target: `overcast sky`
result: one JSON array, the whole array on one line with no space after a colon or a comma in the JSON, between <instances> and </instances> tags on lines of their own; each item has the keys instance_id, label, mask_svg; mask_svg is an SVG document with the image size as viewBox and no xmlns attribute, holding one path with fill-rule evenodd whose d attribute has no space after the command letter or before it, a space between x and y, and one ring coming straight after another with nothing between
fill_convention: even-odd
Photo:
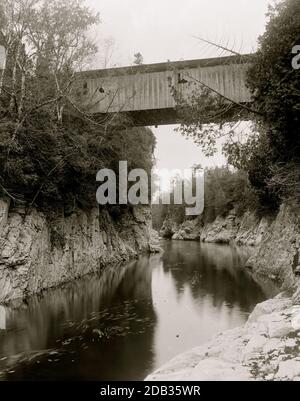
<instances>
[{"instance_id":1,"label":"overcast sky","mask_svg":"<svg viewBox=\"0 0 300 401\"><path fill-rule=\"evenodd\" d=\"M189 59L205 57L212 57L219 52L204 45L192 36L201 36L224 44L246 53L252 51L256 48L257 38L264 30L267 5L271 0L160 0L87 0L88 4L99 11L102 22L100 32L104 36L112 36L116 42L115 62L122 65L127 65L132 63L134 53L139 51L143 54L145 63L154 63L169 60Z\"/></svg>"}]
</instances>

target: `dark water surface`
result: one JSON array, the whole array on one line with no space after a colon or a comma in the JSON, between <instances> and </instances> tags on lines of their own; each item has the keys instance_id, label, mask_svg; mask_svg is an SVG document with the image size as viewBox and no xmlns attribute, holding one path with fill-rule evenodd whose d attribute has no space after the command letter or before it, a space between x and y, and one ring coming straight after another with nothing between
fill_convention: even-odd
<instances>
[{"instance_id":1,"label":"dark water surface","mask_svg":"<svg viewBox=\"0 0 300 401\"><path fill-rule=\"evenodd\" d=\"M0 377L5 380L59 380L63 379L80 380L140 380L156 368L179 353L202 344L220 331L242 325L257 303L267 298L264 292L254 281L243 266L247 256L246 249L220 245L201 244L197 242L165 241L163 245L165 250L164 255L145 256L121 268L108 268L100 275L89 276L58 289L45 293L43 297L33 297L16 309L0 307Z\"/></svg>"}]
</instances>

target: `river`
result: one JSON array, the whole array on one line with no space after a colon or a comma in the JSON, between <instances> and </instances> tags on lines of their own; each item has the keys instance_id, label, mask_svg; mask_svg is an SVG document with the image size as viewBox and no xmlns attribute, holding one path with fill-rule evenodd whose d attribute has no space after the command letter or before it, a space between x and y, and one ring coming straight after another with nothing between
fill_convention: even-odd
<instances>
[{"instance_id":1,"label":"river","mask_svg":"<svg viewBox=\"0 0 300 401\"><path fill-rule=\"evenodd\" d=\"M107 268L100 274L89 276L29 299L17 308L0 308L0 379L5 380L141 380L158 367L179 353L204 343L220 331L236 327L244 323L256 304L268 298L263 290L253 279L244 266L248 253L247 249L223 245L203 244L199 242L163 241L162 245L165 251L162 255L144 256L124 266Z\"/></svg>"}]
</instances>

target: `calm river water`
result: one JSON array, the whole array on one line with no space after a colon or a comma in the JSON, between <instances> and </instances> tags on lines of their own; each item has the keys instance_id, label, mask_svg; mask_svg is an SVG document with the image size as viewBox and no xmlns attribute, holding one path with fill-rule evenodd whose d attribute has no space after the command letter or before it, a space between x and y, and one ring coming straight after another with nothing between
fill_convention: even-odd
<instances>
[{"instance_id":1,"label":"calm river water","mask_svg":"<svg viewBox=\"0 0 300 401\"><path fill-rule=\"evenodd\" d=\"M164 255L144 256L122 268L108 268L100 275L89 276L58 289L46 292L43 296L31 298L18 309L0 308L0 378L6 380L62 380L140 380L155 369L179 353L204 343L220 331L242 325L257 303L267 298L264 292L254 281L244 266L247 255L246 249L222 245L204 244L197 242L166 241L162 243L165 250Z\"/></svg>"}]
</instances>

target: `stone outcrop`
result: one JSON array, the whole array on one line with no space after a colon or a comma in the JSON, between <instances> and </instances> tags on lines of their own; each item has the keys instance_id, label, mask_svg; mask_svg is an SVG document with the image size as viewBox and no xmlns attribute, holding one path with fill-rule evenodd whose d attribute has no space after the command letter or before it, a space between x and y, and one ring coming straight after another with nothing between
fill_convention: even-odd
<instances>
[{"instance_id":1,"label":"stone outcrop","mask_svg":"<svg viewBox=\"0 0 300 401\"><path fill-rule=\"evenodd\" d=\"M149 252L152 253L162 253L163 251L163 250L160 244L160 239L159 235L157 231L153 229L150 230L149 243Z\"/></svg>"},{"instance_id":2,"label":"stone outcrop","mask_svg":"<svg viewBox=\"0 0 300 401\"><path fill-rule=\"evenodd\" d=\"M227 243L233 242L236 237L241 223L239 218L236 215L235 211L233 209L226 217L218 216L213 222L208 224L204 226L201 232L200 238L202 242Z\"/></svg>"},{"instance_id":3,"label":"stone outcrop","mask_svg":"<svg viewBox=\"0 0 300 401\"><path fill-rule=\"evenodd\" d=\"M230 244L228 243L234 242L238 245L256 246L260 244L273 219L265 217L260 219L253 213L247 212L242 216L238 216L235 210L231 210L227 216L219 216L212 222L203 225L200 218L197 218L193 220L188 220L179 225L171 221L171 219L166 220L161 231L163 237L165 233L169 233L170 238L178 240L201 240L202 242L219 243Z\"/></svg>"},{"instance_id":4,"label":"stone outcrop","mask_svg":"<svg viewBox=\"0 0 300 401\"><path fill-rule=\"evenodd\" d=\"M284 290L295 286L300 278L300 217L295 206L287 205L283 204L280 209L277 215L258 218L254 213L248 212L239 217L233 209L226 217L219 216L211 223L203 225L200 218L193 220L187 220L181 225L172 224L171 218L167 220L165 227L172 227L172 239L181 240L199 240L205 242L244 245L252 247L251 255L247 263L247 267L253 271L254 275L262 279L271 280ZM300 300L300 289L298 297Z\"/></svg>"},{"instance_id":5,"label":"stone outcrop","mask_svg":"<svg viewBox=\"0 0 300 401\"><path fill-rule=\"evenodd\" d=\"M160 235L166 238L170 238L178 240L201 240L202 242L221 243L227 244L231 242L234 242L239 245L256 246L260 244L265 234L275 218L269 217L258 218L255 213L249 211L245 212L242 216L238 216L235 210L233 209L225 216L219 216L212 222L204 224L203 223L200 216L191 220L187 220L180 224L172 219L172 215L166 218L160 231Z\"/></svg>"},{"instance_id":6,"label":"stone outcrop","mask_svg":"<svg viewBox=\"0 0 300 401\"><path fill-rule=\"evenodd\" d=\"M247 265L254 273L266 278L270 278L278 283L284 289L291 288L299 278L300 252L300 218L296 209L286 205L282 205L278 214L268 227L264 232L261 238L260 243L255 249L247 263Z\"/></svg>"},{"instance_id":7,"label":"stone outcrop","mask_svg":"<svg viewBox=\"0 0 300 401\"><path fill-rule=\"evenodd\" d=\"M168 216L167 217L164 221L159 233L159 234L161 237L171 239L174 234L177 233L180 226L172 217Z\"/></svg>"},{"instance_id":8,"label":"stone outcrop","mask_svg":"<svg viewBox=\"0 0 300 401\"><path fill-rule=\"evenodd\" d=\"M97 207L88 211L77 209L67 216L62 212L50 217L35 209L28 210L10 208L9 201L0 199L0 303L6 303L15 299L24 297L61 284L80 277L88 273L96 272L104 266L125 261L143 251L159 251L157 235L151 227L151 213L148 207L138 207L126 210L116 217L112 215L105 209L101 210Z\"/></svg>"},{"instance_id":9,"label":"stone outcrop","mask_svg":"<svg viewBox=\"0 0 300 401\"><path fill-rule=\"evenodd\" d=\"M203 242L226 243L234 242L239 245L254 246L258 246L261 242L265 233L267 232L271 223L271 218L264 217L260 219L253 213L248 211L239 217L233 209L226 217L219 217L213 222L203 227L200 238Z\"/></svg>"},{"instance_id":10,"label":"stone outcrop","mask_svg":"<svg viewBox=\"0 0 300 401\"><path fill-rule=\"evenodd\" d=\"M172 238L174 240L200 240L200 228L199 224L200 224L198 219L193 219L195 220L188 220L183 223L173 235Z\"/></svg>"},{"instance_id":11,"label":"stone outcrop","mask_svg":"<svg viewBox=\"0 0 300 401\"><path fill-rule=\"evenodd\" d=\"M255 246L259 246L262 241L264 236L268 231L272 221L272 217L263 217L260 219L252 212L247 211L242 217L240 221L239 227L234 240L239 245Z\"/></svg>"},{"instance_id":12,"label":"stone outcrop","mask_svg":"<svg viewBox=\"0 0 300 401\"><path fill-rule=\"evenodd\" d=\"M257 305L244 326L222 333L205 345L196 348L178 356L147 377L147 381L191 381L247 381L258 380L281 381L285 380L300 381L300 305L293 305L292 300L281 294L275 298Z\"/></svg>"},{"instance_id":13,"label":"stone outcrop","mask_svg":"<svg viewBox=\"0 0 300 401\"><path fill-rule=\"evenodd\" d=\"M268 229L272 222L272 219L265 217L260 219L253 213L249 211L239 217L234 209L225 216L218 216L212 223L203 224L200 217L193 220L187 220L180 224L172 220L172 217L167 217L159 234L163 237L170 238L177 240L201 240L202 242L221 243L227 244L234 241L237 245L258 246L262 240L265 233Z\"/></svg>"}]
</instances>

